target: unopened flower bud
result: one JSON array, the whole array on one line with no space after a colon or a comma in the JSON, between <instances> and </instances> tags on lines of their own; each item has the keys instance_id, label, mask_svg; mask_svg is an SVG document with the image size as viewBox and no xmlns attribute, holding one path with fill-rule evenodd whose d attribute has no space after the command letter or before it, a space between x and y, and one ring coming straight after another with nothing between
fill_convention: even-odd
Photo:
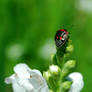
<instances>
[{"instance_id":1,"label":"unopened flower bud","mask_svg":"<svg viewBox=\"0 0 92 92\"><path fill-rule=\"evenodd\" d=\"M66 47L66 51L72 53L74 49L73 45L70 45Z\"/></svg>"},{"instance_id":2,"label":"unopened flower bud","mask_svg":"<svg viewBox=\"0 0 92 92\"><path fill-rule=\"evenodd\" d=\"M49 72L51 71L46 71L48 72L44 72L43 75L43 76L46 80L48 84L49 88L53 89L54 90L56 88L54 82L55 84L54 78L53 80L53 75Z\"/></svg>"},{"instance_id":3,"label":"unopened flower bud","mask_svg":"<svg viewBox=\"0 0 92 92\"><path fill-rule=\"evenodd\" d=\"M62 89L65 91L69 90L72 84L73 83L69 81L65 81L67 82L62 83Z\"/></svg>"},{"instance_id":4,"label":"unopened flower bud","mask_svg":"<svg viewBox=\"0 0 92 92\"><path fill-rule=\"evenodd\" d=\"M59 74L61 70L60 69L57 65L51 65L49 68L49 70L52 74L57 75Z\"/></svg>"},{"instance_id":5,"label":"unopened flower bud","mask_svg":"<svg viewBox=\"0 0 92 92\"><path fill-rule=\"evenodd\" d=\"M62 78L63 78L68 75L71 71L71 70L75 68L76 64L76 61L74 60L71 60L67 61L64 65L64 66L62 70Z\"/></svg>"},{"instance_id":6,"label":"unopened flower bud","mask_svg":"<svg viewBox=\"0 0 92 92\"><path fill-rule=\"evenodd\" d=\"M51 76L50 72L48 70L47 72L43 72L43 77L48 81Z\"/></svg>"},{"instance_id":7,"label":"unopened flower bud","mask_svg":"<svg viewBox=\"0 0 92 92\"><path fill-rule=\"evenodd\" d=\"M76 64L76 61L74 60L70 60L66 62L64 66L66 68L70 69L75 68Z\"/></svg>"},{"instance_id":8,"label":"unopened flower bud","mask_svg":"<svg viewBox=\"0 0 92 92\"><path fill-rule=\"evenodd\" d=\"M53 90L49 90L49 92L55 92Z\"/></svg>"}]
</instances>

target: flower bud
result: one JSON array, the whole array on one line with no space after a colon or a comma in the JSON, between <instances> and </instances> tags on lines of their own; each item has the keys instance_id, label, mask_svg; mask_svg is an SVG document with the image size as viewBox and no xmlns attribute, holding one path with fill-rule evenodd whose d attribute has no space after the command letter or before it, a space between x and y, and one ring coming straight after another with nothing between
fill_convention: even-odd
<instances>
[{"instance_id":1,"label":"flower bud","mask_svg":"<svg viewBox=\"0 0 92 92\"><path fill-rule=\"evenodd\" d=\"M54 91L56 88L55 84L56 85L54 78L53 80L53 75L49 72L51 71L46 71L48 72L44 72L43 75L43 76L46 80L48 84L49 88L53 89Z\"/></svg>"},{"instance_id":2,"label":"flower bud","mask_svg":"<svg viewBox=\"0 0 92 92\"><path fill-rule=\"evenodd\" d=\"M51 76L50 72L48 70L47 72L43 72L43 77L48 81Z\"/></svg>"},{"instance_id":3,"label":"flower bud","mask_svg":"<svg viewBox=\"0 0 92 92\"><path fill-rule=\"evenodd\" d=\"M49 90L49 92L55 92L53 90Z\"/></svg>"},{"instance_id":4,"label":"flower bud","mask_svg":"<svg viewBox=\"0 0 92 92\"><path fill-rule=\"evenodd\" d=\"M61 70L60 69L57 65L52 65L49 67L49 71L52 73L50 74L57 75L59 74Z\"/></svg>"},{"instance_id":5,"label":"flower bud","mask_svg":"<svg viewBox=\"0 0 92 92\"><path fill-rule=\"evenodd\" d=\"M75 69L76 63L76 61L74 60L71 60L67 61L64 65L64 66L62 70L62 78L63 78L69 74L74 67Z\"/></svg>"},{"instance_id":6,"label":"flower bud","mask_svg":"<svg viewBox=\"0 0 92 92\"><path fill-rule=\"evenodd\" d=\"M73 83L69 81L65 81L67 82L62 83L62 89L60 89L65 91L63 92L65 92L70 89L70 88L72 84Z\"/></svg>"},{"instance_id":7,"label":"flower bud","mask_svg":"<svg viewBox=\"0 0 92 92\"><path fill-rule=\"evenodd\" d=\"M70 45L66 47L66 52L72 53L74 49L73 45Z\"/></svg>"},{"instance_id":8,"label":"flower bud","mask_svg":"<svg viewBox=\"0 0 92 92\"><path fill-rule=\"evenodd\" d=\"M66 62L64 66L66 68L71 69L75 67L76 65L76 61L74 60L70 60Z\"/></svg>"}]
</instances>

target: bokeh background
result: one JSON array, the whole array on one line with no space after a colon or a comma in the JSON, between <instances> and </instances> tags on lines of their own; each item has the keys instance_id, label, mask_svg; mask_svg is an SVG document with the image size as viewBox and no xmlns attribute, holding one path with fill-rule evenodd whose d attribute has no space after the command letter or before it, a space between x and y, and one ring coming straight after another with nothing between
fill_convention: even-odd
<instances>
[{"instance_id":1,"label":"bokeh background","mask_svg":"<svg viewBox=\"0 0 92 92\"><path fill-rule=\"evenodd\" d=\"M70 32L70 36L72 40L75 50L73 54L75 59L77 60L77 67L76 71L80 72L83 74L85 83L85 87L84 87L82 92L92 92L92 42L92 0L0 0L0 92L12 92L12 90L11 85L6 85L4 82L5 77L10 76L13 72L13 66L21 62L22 64L23 62L27 64L32 68L35 68L40 70L41 72L47 70L50 63L50 55L55 52L54 36L56 32L56 30L61 28L65 28Z\"/></svg>"}]
</instances>

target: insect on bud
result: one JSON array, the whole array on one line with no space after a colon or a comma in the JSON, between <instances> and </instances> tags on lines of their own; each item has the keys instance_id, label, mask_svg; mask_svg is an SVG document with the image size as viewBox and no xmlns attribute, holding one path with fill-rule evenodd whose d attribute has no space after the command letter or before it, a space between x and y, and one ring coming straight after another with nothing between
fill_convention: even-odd
<instances>
[{"instance_id":1,"label":"insect on bud","mask_svg":"<svg viewBox=\"0 0 92 92\"><path fill-rule=\"evenodd\" d=\"M57 31L55 37L55 42L57 47L61 47L66 41L68 38L68 33L66 29L61 29Z\"/></svg>"}]
</instances>

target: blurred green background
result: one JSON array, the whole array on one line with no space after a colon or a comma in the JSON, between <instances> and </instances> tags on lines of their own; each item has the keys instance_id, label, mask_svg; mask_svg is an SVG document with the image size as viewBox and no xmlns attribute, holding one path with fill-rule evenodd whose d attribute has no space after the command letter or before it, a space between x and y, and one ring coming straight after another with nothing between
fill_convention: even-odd
<instances>
[{"instance_id":1,"label":"blurred green background","mask_svg":"<svg viewBox=\"0 0 92 92\"><path fill-rule=\"evenodd\" d=\"M83 74L85 83L85 87L84 87L82 92L92 92L92 41L92 0L0 0L0 92L12 92L11 85L10 86L5 84L4 81L5 77L10 76L13 72L13 67L18 63L23 62L27 64L32 68L35 68L40 70L41 72L47 70L50 63L50 54L55 53L54 36L56 32L56 30L61 28L65 28L69 30L71 39L72 39L75 50L73 54L75 59L77 60L77 67L76 71L80 72Z\"/></svg>"}]
</instances>

